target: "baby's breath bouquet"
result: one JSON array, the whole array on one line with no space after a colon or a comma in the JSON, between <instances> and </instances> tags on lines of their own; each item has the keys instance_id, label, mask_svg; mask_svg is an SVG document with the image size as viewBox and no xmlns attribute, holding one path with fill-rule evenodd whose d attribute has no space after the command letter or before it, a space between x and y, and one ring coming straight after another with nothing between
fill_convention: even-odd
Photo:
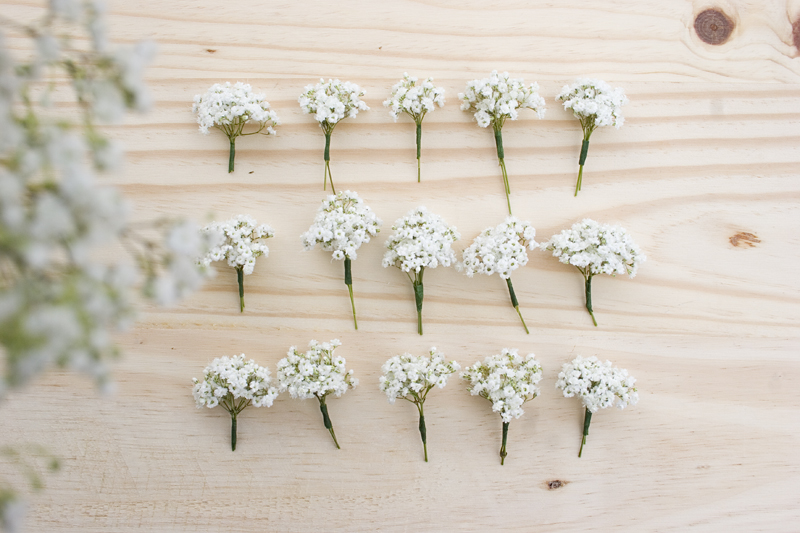
<instances>
[{"instance_id":1,"label":"baby's breath bouquet","mask_svg":"<svg viewBox=\"0 0 800 533\"><path fill-rule=\"evenodd\" d=\"M209 127L216 127L225 133L230 143L229 160L228 173L234 172L235 141L238 136L261 134L266 135L276 135L274 126L281 124L277 114L270 109L270 104L266 101L264 93L253 93L250 85L240 82L231 85L229 81L224 84L213 84L204 95L194 95L193 113L197 114L197 120L201 134L208 134ZM244 128L249 123L253 123L258 126L256 131L244 133Z\"/></svg>"},{"instance_id":2,"label":"baby's breath bouquet","mask_svg":"<svg viewBox=\"0 0 800 533\"><path fill-rule=\"evenodd\" d=\"M629 102L621 87L612 89L606 82L596 79L579 79L571 85L565 85L556 100L562 102L565 109L572 109L574 116L580 120L583 131L583 140L579 160L579 172L576 186L575 197L581 189L583 168L588 151L590 136L597 127L611 125L618 129L625 123L621 111L621 106Z\"/></svg>"},{"instance_id":3,"label":"baby's breath bouquet","mask_svg":"<svg viewBox=\"0 0 800 533\"><path fill-rule=\"evenodd\" d=\"M602 363L594 356L586 358L579 355L572 362L564 364L556 382L556 388L562 390L565 397L579 396L585 408L585 415L582 441L578 456L581 457L588 433L593 413L616 404L619 409L623 409L627 406L636 404L639 398L637 390L634 386L636 380L628 374L627 370L612 367L610 361Z\"/></svg>"},{"instance_id":4,"label":"baby's breath bouquet","mask_svg":"<svg viewBox=\"0 0 800 533\"><path fill-rule=\"evenodd\" d=\"M338 260L344 260L344 279L349 291L355 328L358 330L353 295L352 282L351 261L357 257L357 251L363 243L368 243L380 230L381 221L355 192L346 191L330 196L322 202L312 225L301 237L305 250L310 250L318 243L324 251L333 251L332 258Z\"/></svg>"},{"instance_id":5,"label":"baby's breath bouquet","mask_svg":"<svg viewBox=\"0 0 800 533\"><path fill-rule=\"evenodd\" d=\"M256 260L260 256L268 256L269 250L266 245L256 241L274 236L274 230L266 224L257 225L256 220L248 215L239 215L235 218L222 222L215 222L202 229L212 241L216 241L205 256L198 260L201 265L208 267L211 262L227 260L228 265L236 269L240 300L240 312L244 311L244 295L243 276L252 274Z\"/></svg>"},{"instance_id":6,"label":"baby's breath bouquet","mask_svg":"<svg viewBox=\"0 0 800 533\"><path fill-rule=\"evenodd\" d=\"M540 245L543 250L551 250L561 263L574 265L585 278L585 287L586 307L596 327L597 325L592 308L591 283L593 275L606 274L614 276L618 274L627 274L632 278L636 275L638 268L646 259L625 229L619 226L601 224L589 218L575 224L571 228L553 236L549 241Z\"/></svg>"},{"instance_id":7,"label":"baby's breath bouquet","mask_svg":"<svg viewBox=\"0 0 800 533\"><path fill-rule=\"evenodd\" d=\"M500 354L486 357L482 363L478 362L461 373L461 378L470 382L470 395L478 395L491 401L493 411L499 413L502 419L502 442L500 453L502 466L507 455L506 448L509 423L512 418L520 418L524 412L521 406L526 402L535 398L540 390L537 384L542 378L542 366L535 360L535 356L532 352L524 358L519 355L517 349L504 348Z\"/></svg>"},{"instance_id":8,"label":"baby's breath bouquet","mask_svg":"<svg viewBox=\"0 0 800 533\"><path fill-rule=\"evenodd\" d=\"M455 227L448 226L441 217L429 212L424 206L420 206L396 221L393 227L394 233L386 243L387 250L382 263L384 267L395 266L405 273L411 282L414 290L418 319L418 334L423 335L421 314L424 294L423 279L425 268L435 268L440 265L447 267L457 262L456 256L450 245L461 237Z\"/></svg>"},{"instance_id":9,"label":"baby's breath bouquet","mask_svg":"<svg viewBox=\"0 0 800 533\"><path fill-rule=\"evenodd\" d=\"M475 273L490 275L497 272L501 278L506 280L512 305L516 310L527 334L529 331L521 314L518 301L511 280L511 273L518 268L527 264L528 260L527 250L535 250L537 246L534 227L528 222L519 221L516 217L510 216L503 223L493 228L488 228L478 235L470 246L463 251L463 262L457 265L460 270L464 270L468 277L473 277Z\"/></svg>"},{"instance_id":10,"label":"baby's breath bouquet","mask_svg":"<svg viewBox=\"0 0 800 533\"><path fill-rule=\"evenodd\" d=\"M418 182L421 181L420 159L421 153L422 122L426 113L434 111L436 103L442 108L445 102L444 95L444 89L433 84L433 78L429 77L418 85L418 78L410 76L406 72L403 79L392 87L392 96L384 102L384 106L389 107L391 114L396 123L398 116L401 112L408 114L416 122L416 141L418 168Z\"/></svg>"},{"instance_id":11,"label":"baby's breath bouquet","mask_svg":"<svg viewBox=\"0 0 800 533\"><path fill-rule=\"evenodd\" d=\"M342 83L337 79L326 82L321 78L319 83L307 85L304 92L298 99L300 106L304 113L313 115L318 122L325 136L324 159L325 163L324 178L324 190L329 178L332 186L332 193L336 193L333 183L329 164L330 158L329 152L331 135L336 125L345 118L355 118L359 111L365 111L370 108L359 98L364 96L365 92L357 85L348 81Z\"/></svg>"},{"instance_id":12,"label":"baby's breath bouquet","mask_svg":"<svg viewBox=\"0 0 800 533\"><path fill-rule=\"evenodd\" d=\"M358 385L358 380L353 377L353 370L346 370L345 366L346 362L343 357L334 355L334 350L342 344L337 338L329 342L319 343L315 340L310 341L309 350L305 353L298 352L296 347L292 346L286 357L279 361L277 367L277 375L281 392L288 390L292 398L307 399L314 397L318 398L324 425L329 431L337 448L340 449L327 409L326 398L328 394L333 393L338 397Z\"/></svg>"},{"instance_id":13,"label":"baby's breath bouquet","mask_svg":"<svg viewBox=\"0 0 800 533\"><path fill-rule=\"evenodd\" d=\"M458 97L462 101L461 109L465 111L474 110L474 116L479 126L485 128L491 125L494 131L497 153L502 173L509 211L511 215L509 180L504 161L504 153L502 135L502 128L506 119L516 120L518 116L518 109L528 108L536 112L540 119L544 117L545 111L545 101L538 93L538 83L533 83L526 87L522 79L510 78L507 72L500 74L494 70L489 78L473 80L467 83L465 93L459 93Z\"/></svg>"},{"instance_id":14,"label":"baby's breath bouquet","mask_svg":"<svg viewBox=\"0 0 800 533\"><path fill-rule=\"evenodd\" d=\"M232 423L231 432L231 449L235 452L237 439L237 416L249 405L270 407L278 394L277 388L273 386L269 370L256 364L252 359L245 362L245 354L236 356L216 358L204 371L203 380L193 379L193 396L198 408L222 406L231 416Z\"/></svg>"},{"instance_id":15,"label":"baby's breath bouquet","mask_svg":"<svg viewBox=\"0 0 800 533\"><path fill-rule=\"evenodd\" d=\"M430 356L417 357L407 353L393 357L386 361L382 367L382 373L379 382L380 389L387 395L389 402L393 404L397 398L403 399L412 403L417 407L419 414L419 429L424 449L424 461L428 461L425 419L424 415L424 403L430 390L435 386L442 388L446 385L449 375L460 370L460 365L454 361L446 362L443 354L433 346L430 350Z\"/></svg>"}]
</instances>

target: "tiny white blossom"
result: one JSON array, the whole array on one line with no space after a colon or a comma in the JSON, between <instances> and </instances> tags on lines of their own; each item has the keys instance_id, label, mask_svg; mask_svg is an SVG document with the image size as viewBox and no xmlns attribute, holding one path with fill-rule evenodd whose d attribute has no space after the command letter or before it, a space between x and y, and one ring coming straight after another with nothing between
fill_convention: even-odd
<instances>
[{"instance_id":1,"label":"tiny white blossom","mask_svg":"<svg viewBox=\"0 0 800 533\"><path fill-rule=\"evenodd\" d=\"M281 391L288 391L293 398L306 399L314 397L322 398L327 395L332 393L339 397L349 389L357 387L358 380L353 377L353 370L347 370L345 358L334 354L334 350L342 344L337 338L329 342L319 343L315 340L310 341L308 351L304 353L297 351L296 347L292 346L285 357L278 362L277 369L277 375Z\"/></svg>"},{"instance_id":2,"label":"tiny white blossom","mask_svg":"<svg viewBox=\"0 0 800 533\"><path fill-rule=\"evenodd\" d=\"M537 244L534 239L535 235L535 229L529 222L519 221L516 217L510 216L504 222L493 228L487 228L477 236L471 245L463 251L463 261L457 265L458 270L463 270L468 277L473 277L475 273L491 275L496 272L503 279L508 279L513 271L527 264L528 260L527 250L536 250Z\"/></svg>"},{"instance_id":3,"label":"tiny white blossom","mask_svg":"<svg viewBox=\"0 0 800 533\"><path fill-rule=\"evenodd\" d=\"M610 361L601 362L594 356L586 358L579 355L573 361L564 364L555 385L557 389L561 389L565 397L579 396L586 409L595 414L599 410L616 405L619 409L623 409L627 406L636 404L639 398L637 390L634 386L636 380L628 374L627 370L613 367Z\"/></svg>"},{"instance_id":4,"label":"tiny white blossom","mask_svg":"<svg viewBox=\"0 0 800 533\"><path fill-rule=\"evenodd\" d=\"M556 100L562 102L565 109L571 109L575 117L592 129L602 126L613 125L618 129L624 124L624 118L621 111L621 107L629 102L622 88L613 88L601 79L577 79L572 85L565 85L560 93L556 96Z\"/></svg>"},{"instance_id":5,"label":"tiny white blossom","mask_svg":"<svg viewBox=\"0 0 800 533\"><path fill-rule=\"evenodd\" d=\"M474 110L474 116L479 126L484 128L492 124L497 128L501 128L505 119L517 120L519 109L528 108L536 112L539 119L543 118L545 114L545 102L538 92L539 87L536 82L526 86L523 79L510 78L507 72L499 73L495 69L488 78L476 79L468 82L464 93L459 93L458 98L462 101L461 109L465 111Z\"/></svg>"},{"instance_id":6,"label":"tiny white blossom","mask_svg":"<svg viewBox=\"0 0 800 533\"><path fill-rule=\"evenodd\" d=\"M192 111L196 114L200 132L207 135L209 128L216 127L228 134L234 133L238 130L240 135L244 124L251 122L258 125L258 132L262 132L266 135L272 135L276 134L274 127L281 124L277 114L272 110L263 93L254 93L250 84L238 82L232 85L229 81L222 84L216 83L210 87L205 94L195 95Z\"/></svg>"},{"instance_id":7,"label":"tiny white blossom","mask_svg":"<svg viewBox=\"0 0 800 533\"><path fill-rule=\"evenodd\" d=\"M300 106L304 113L313 115L323 128L329 126L331 131L337 123L345 118L353 118L360 112L370 109L360 98L366 94L358 85L348 81L342 82L337 79L325 81L321 78L319 83L307 85L298 99Z\"/></svg>"},{"instance_id":8,"label":"tiny white blossom","mask_svg":"<svg viewBox=\"0 0 800 533\"><path fill-rule=\"evenodd\" d=\"M391 97L383 102L384 106L390 108L390 114L396 122L400 113L408 113L417 123L421 122L426 113L434 111L437 104L442 108L445 102L444 89L434 85L434 79L430 77L418 84L418 78L404 73L404 78L393 86Z\"/></svg>"},{"instance_id":9,"label":"tiny white blossom","mask_svg":"<svg viewBox=\"0 0 800 533\"><path fill-rule=\"evenodd\" d=\"M381 221L356 193L348 190L334 195L330 195L322 203L309 230L300 236L305 250L311 250L318 243L323 250L333 252L333 259L341 260L345 258L357 259L357 250L380 232Z\"/></svg>"},{"instance_id":10,"label":"tiny white blossom","mask_svg":"<svg viewBox=\"0 0 800 533\"><path fill-rule=\"evenodd\" d=\"M392 357L382 365L382 374L379 379L379 387L387 396L389 402L393 404L397 398L404 398L410 401L423 403L429 390L436 386L442 388L446 385L449 375L458 372L462 367L455 361L446 362L443 353L432 347L428 356L419 357L406 353Z\"/></svg>"},{"instance_id":11,"label":"tiny white blossom","mask_svg":"<svg viewBox=\"0 0 800 533\"><path fill-rule=\"evenodd\" d=\"M384 267L395 266L405 272L413 272L418 273L424 268L435 268L440 265L447 267L457 262L456 255L450 246L461 237L455 227L447 225L442 218L429 212L424 206L420 206L396 221L392 228L394 232L386 243L387 250L382 261Z\"/></svg>"},{"instance_id":12,"label":"tiny white blossom","mask_svg":"<svg viewBox=\"0 0 800 533\"><path fill-rule=\"evenodd\" d=\"M215 222L203 228L202 232L209 234L211 238L216 240L216 245L212 247L206 255L199 259L199 263L207 268L211 262L226 260L229 266L242 270L245 275L250 275L254 270L256 259L261 256L267 257L269 253L269 248L258 240L274 237L274 231L268 224L257 225L257 221L248 215L239 215L231 219L223 222Z\"/></svg>"}]
</instances>

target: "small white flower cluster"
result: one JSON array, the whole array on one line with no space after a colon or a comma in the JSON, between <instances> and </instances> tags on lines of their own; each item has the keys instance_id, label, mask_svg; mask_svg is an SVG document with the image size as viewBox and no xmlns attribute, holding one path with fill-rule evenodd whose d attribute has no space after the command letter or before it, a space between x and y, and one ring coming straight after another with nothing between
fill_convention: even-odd
<instances>
[{"instance_id":1,"label":"small white flower cluster","mask_svg":"<svg viewBox=\"0 0 800 533\"><path fill-rule=\"evenodd\" d=\"M535 235L535 229L529 222L519 221L516 217L510 216L504 222L494 228L488 228L475 238L474 242L463 251L463 262L457 265L460 270L464 270L468 277L473 277L475 273L490 275L497 272L502 279L508 279L513 271L527 264L528 260L527 250L534 250L538 247L534 239Z\"/></svg>"},{"instance_id":2,"label":"small white flower cluster","mask_svg":"<svg viewBox=\"0 0 800 533\"><path fill-rule=\"evenodd\" d=\"M636 380L628 374L627 370L613 367L610 361L602 363L594 356L586 358L578 355L572 362L564 364L556 382L556 388L561 389L565 397L579 396L585 407L592 413L596 413L599 409L608 408L615 404L620 409L637 403L639 398L637 390L634 386Z\"/></svg>"},{"instance_id":3,"label":"small white flower cluster","mask_svg":"<svg viewBox=\"0 0 800 533\"><path fill-rule=\"evenodd\" d=\"M446 266L456 263L457 259L451 245L461 237L455 227L448 226L440 216L430 213L425 207L420 206L396 221L393 227L394 233L386 243L387 250L382 261L383 267L395 266L406 272L419 272L421 268L435 268L439 265Z\"/></svg>"},{"instance_id":4,"label":"small white flower cluster","mask_svg":"<svg viewBox=\"0 0 800 533\"><path fill-rule=\"evenodd\" d=\"M542 249L551 250L561 263L577 266L585 275L606 274L612 275L625 274L634 277L639 267L646 259L625 229L619 226L602 224L590 219L584 219L567 230L555 235L547 242L541 245Z\"/></svg>"},{"instance_id":5,"label":"small white flower cluster","mask_svg":"<svg viewBox=\"0 0 800 533\"><path fill-rule=\"evenodd\" d=\"M192 112L197 114L197 120L200 132L207 135L210 127L218 127L227 133L236 133L241 124L251 121L258 123L260 127L259 131L266 129L266 135L275 134L274 126L279 125L280 121L276 113L270 109L270 104L266 101L264 93L253 93L250 84L236 82L233 86L229 81L224 84L213 84L204 95L195 95Z\"/></svg>"},{"instance_id":6,"label":"small white flower cluster","mask_svg":"<svg viewBox=\"0 0 800 533\"><path fill-rule=\"evenodd\" d=\"M315 340L310 341L309 350L305 353L298 352L296 347L292 346L286 356L277 363L277 375L281 391L288 390L292 398L308 399L315 396L321 398L331 393L340 396L348 390L357 386L358 380L353 377L353 370L346 370L345 366L346 362L344 357L334 355L334 350L342 344L337 338L329 342L319 343Z\"/></svg>"},{"instance_id":7,"label":"small white flower cluster","mask_svg":"<svg viewBox=\"0 0 800 533\"><path fill-rule=\"evenodd\" d=\"M477 79L468 82L465 93L459 93L458 98L462 100L461 109L465 111L475 109L474 116L479 126L483 128L496 123L501 127L503 122L507 117L515 121L518 117L518 109L528 108L536 112L540 119L544 117L545 111L545 101L538 93L539 87L537 83L533 83L526 87L522 79L510 78L507 72L500 74L494 70L489 78Z\"/></svg>"},{"instance_id":8,"label":"small white flower cluster","mask_svg":"<svg viewBox=\"0 0 800 533\"><path fill-rule=\"evenodd\" d=\"M270 407L279 393L277 388L272 385L272 380L268 368L257 365L252 359L245 361L245 354L229 357L226 356L214 359L210 365L204 369L204 376L202 380L193 377L193 396L198 408L206 407L212 408L218 405L228 397L228 400L246 399L257 407Z\"/></svg>"},{"instance_id":9,"label":"small white flower cluster","mask_svg":"<svg viewBox=\"0 0 800 533\"><path fill-rule=\"evenodd\" d=\"M588 119L590 127L613 125L618 129L623 125L624 121L620 108L629 101L621 88L612 89L610 85L599 79L578 79L575 83L563 87L561 93L557 95L556 100L563 102L564 109L572 109L575 117L581 120L582 124Z\"/></svg>"},{"instance_id":10,"label":"small white flower cluster","mask_svg":"<svg viewBox=\"0 0 800 533\"><path fill-rule=\"evenodd\" d=\"M161 276L148 281L144 291L151 296L161 305L169 306L199 288L205 278L204 273L197 266L197 257L208 250L210 244L207 235L201 235L196 225L187 220L168 229L163 247L164 251L161 258L164 272Z\"/></svg>"},{"instance_id":11,"label":"small white flower cluster","mask_svg":"<svg viewBox=\"0 0 800 533\"><path fill-rule=\"evenodd\" d=\"M424 80L421 84L417 85L418 78L404 73L404 78L392 87L392 96L382 103L385 107L389 107L391 115L396 122L400 113L406 113L419 122L426 113L434 110L436 104L443 108L445 101L443 88L435 86L431 77Z\"/></svg>"},{"instance_id":12,"label":"small white flower cluster","mask_svg":"<svg viewBox=\"0 0 800 533\"><path fill-rule=\"evenodd\" d=\"M358 250L362 244L367 243L379 233L382 222L363 201L356 193L348 190L334 195L329 195L327 199L323 201L311 226L308 231L301 235L304 248L309 251L318 243L324 251L333 251L333 259L340 260L345 258L356 259Z\"/></svg>"},{"instance_id":13,"label":"small white flower cluster","mask_svg":"<svg viewBox=\"0 0 800 533\"><path fill-rule=\"evenodd\" d=\"M538 395L540 389L537 385L542 378L542 366L535 360L535 356L532 352L522 359L517 350L504 348L500 354L486 357L483 362L479 362L465 370L461 375L462 379L469 381L471 385L469 389L471 395L479 395L491 401L493 411L500 414L504 422L510 422L512 418L518 418L524 413L522 406L525 402L534 398Z\"/></svg>"},{"instance_id":14,"label":"small white flower cluster","mask_svg":"<svg viewBox=\"0 0 800 533\"><path fill-rule=\"evenodd\" d=\"M215 222L202 229L214 243L208 253L198 261L202 266L207 267L214 261L227 260L229 266L242 270L245 275L252 274L256 260L261 255L268 256L269 250L266 245L256 241L260 239L270 238L274 236L274 230L266 224L257 225L256 220L248 215L239 215L225 222Z\"/></svg>"},{"instance_id":15,"label":"small white flower cluster","mask_svg":"<svg viewBox=\"0 0 800 533\"><path fill-rule=\"evenodd\" d=\"M390 358L382 366L383 375L379 378L379 387L387 396L389 402L393 404L397 398L402 398L416 395L417 400L424 399L424 394L430 389L435 386L442 388L446 385L449 375L458 372L462 367L455 361L446 362L443 353L432 347L429 356L418 357L407 353Z\"/></svg>"},{"instance_id":16,"label":"small white flower cluster","mask_svg":"<svg viewBox=\"0 0 800 533\"><path fill-rule=\"evenodd\" d=\"M319 83L305 86L305 92L297 99L304 113L314 115L316 120L321 124L326 123L331 127L345 118L354 118L360 110L365 111L370 108L359 98L367 94L358 85L351 82L341 82L337 79L326 82L321 78Z\"/></svg>"}]
</instances>

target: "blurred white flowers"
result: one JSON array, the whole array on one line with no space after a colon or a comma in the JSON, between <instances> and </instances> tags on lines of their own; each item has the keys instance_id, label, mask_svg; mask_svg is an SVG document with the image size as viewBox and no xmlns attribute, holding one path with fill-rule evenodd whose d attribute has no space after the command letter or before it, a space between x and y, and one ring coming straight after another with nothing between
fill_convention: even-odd
<instances>
[{"instance_id":1,"label":"blurred white flowers","mask_svg":"<svg viewBox=\"0 0 800 533\"><path fill-rule=\"evenodd\" d=\"M601 79L586 79L579 79L571 85L565 85L560 93L556 96L556 100L562 102L565 109L571 109L575 117L580 120L584 136L579 161L579 172L575 195L581 190L583 168L587 156L590 137L593 131L598 127L612 125L619 129L625 121L620 108L629 101L621 88L613 88Z\"/></svg>"},{"instance_id":2,"label":"blurred white flowers","mask_svg":"<svg viewBox=\"0 0 800 533\"><path fill-rule=\"evenodd\" d=\"M619 226L602 224L587 218L575 224L570 228L552 236L549 241L540 245L543 250L551 250L561 263L573 265L581 272L585 279L586 305L595 326L598 326L593 314L591 298L591 280L594 275L601 274L615 275L620 274L628 274L632 279L636 274L639 267L646 259L625 229Z\"/></svg>"},{"instance_id":3,"label":"blurred white flowers","mask_svg":"<svg viewBox=\"0 0 800 533\"><path fill-rule=\"evenodd\" d=\"M355 118L359 111L365 111L370 109L360 98L366 94L359 86L348 81L342 82L337 79L326 82L321 78L319 83L307 85L304 93L299 96L298 101L304 113L314 115L325 135L325 142L324 159L325 163L324 180L324 190L330 178L333 193L336 193L334 187L330 170L330 139L335 126L342 120L346 118Z\"/></svg>"},{"instance_id":4,"label":"blurred white flowers","mask_svg":"<svg viewBox=\"0 0 800 533\"><path fill-rule=\"evenodd\" d=\"M636 380L628 374L627 370L613 367L610 361L601 362L594 356L586 358L579 355L572 361L563 365L555 386L562 391L565 397L579 396L585 409L585 416L582 443L579 452L579 458L585 443L592 416L596 411L616 405L620 409L636 404L639 398L637 390L634 386Z\"/></svg>"},{"instance_id":5,"label":"blurred white flowers","mask_svg":"<svg viewBox=\"0 0 800 533\"><path fill-rule=\"evenodd\" d=\"M328 196L322 203L310 228L301 237L305 249L310 250L318 243L324 251L333 251L332 258L338 260L344 260L345 272L345 283L348 287L351 301L355 329L358 329L352 289L352 271L351 260L357 258L357 250L380 232L381 221L356 193L349 190Z\"/></svg>"},{"instance_id":6,"label":"blurred white flowers","mask_svg":"<svg viewBox=\"0 0 800 533\"><path fill-rule=\"evenodd\" d=\"M422 326L421 313L424 293L423 278L425 268L435 268L440 265L446 267L457 262L456 255L450 246L461 237L455 227L448 226L441 217L429 212L424 206L420 206L396 221L392 228L394 232L386 243L387 248L382 263L384 267L394 266L406 273L414 288L418 319L418 333L422 336ZM414 278L410 276L414 271Z\"/></svg>"},{"instance_id":7,"label":"blurred white flowers","mask_svg":"<svg viewBox=\"0 0 800 533\"><path fill-rule=\"evenodd\" d=\"M250 85L242 82L236 82L233 86L229 81L224 84L213 84L204 95L195 95L192 110L197 116L200 132L207 135L210 127L216 127L225 133L230 142L229 163L228 173L234 172L235 141L238 136L259 134L268 135L276 135L274 126L279 125L280 121L276 113L272 110L263 93L254 93ZM244 134L244 127L249 123L254 123L258 129Z\"/></svg>"},{"instance_id":8,"label":"blurred white flowers","mask_svg":"<svg viewBox=\"0 0 800 533\"><path fill-rule=\"evenodd\" d=\"M424 449L424 461L428 461L427 449L426 428L424 413L424 403L430 390L437 386L441 389L445 386L450 375L460 370L460 365L454 361L446 362L443 353L432 347L428 356L419 357L406 353L391 358L382 365L382 374L379 380L379 387L387 396L389 402L393 404L398 397L416 405L419 413L419 429Z\"/></svg>"},{"instance_id":9,"label":"blurred white flowers","mask_svg":"<svg viewBox=\"0 0 800 533\"><path fill-rule=\"evenodd\" d=\"M422 122L426 114L435 110L436 104L443 108L445 101L443 88L435 86L431 77L418 84L418 78L404 73L404 78L392 87L392 96L382 104L390 109L390 113L396 123L399 113L407 113L416 122L416 139L418 170L418 182L421 182L420 167Z\"/></svg>"},{"instance_id":10,"label":"blurred white flowers","mask_svg":"<svg viewBox=\"0 0 800 533\"><path fill-rule=\"evenodd\" d=\"M244 299L243 276L252 274L258 257L262 256L267 257L269 253L267 245L257 241L264 239L274 237L274 230L267 224L258 225L255 219L248 215L239 215L231 219L223 222L215 222L205 227L201 230L207 237L212 244L208 253L198 259L198 263L207 268L212 262L226 260L228 264L236 270L240 297L240 313L244 310Z\"/></svg>"},{"instance_id":11,"label":"blurred white flowers","mask_svg":"<svg viewBox=\"0 0 800 533\"><path fill-rule=\"evenodd\" d=\"M512 418L520 418L524 412L521 405L537 396L540 390L538 384L542 377L542 368L532 352L523 358L518 353L517 349L504 348L500 354L488 356L483 361L465 369L461 374L461 378L469 382L471 395L478 395L492 402L492 410L500 414L503 422L503 437L500 453L502 465L506 456L506 446L508 426Z\"/></svg>"},{"instance_id":12,"label":"blurred white flowers","mask_svg":"<svg viewBox=\"0 0 800 533\"><path fill-rule=\"evenodd\" d=\"M222 406L231 416L232 423L231 436L232 451L236 450L237 432L237 415L251 404L257 407L270 407L278 394L278 389L273 385L269 370L256 364L252 359L245 361L245 354L236 356L216 358L204 371L202 380L193 377L193 396L198 408Z\"/></svg>"},{"instance_id":13,"label":"blurred white flowers","mask_svg":"<svg viewBox=\"0 0 800 533\"><path fill-rule=\"evenodd\" d=\"M310 341L308 351L304 353L297 351L296 346L291 347L286 357L279 361L277 367L277 377L280 384L280 390L289 392L292 398L307 399L314 397L318 399L323 417L323 423L330 433L337 448L339 447L327 410L326 397L332 393L338 397L344 394L348 390L357 386L358 380L353 377L353 370L347 371L345 358L333 354L335 349L342 345L338 339L334 339L329 342L319 343L315 340Z\"/></svg>"}]
</instances>

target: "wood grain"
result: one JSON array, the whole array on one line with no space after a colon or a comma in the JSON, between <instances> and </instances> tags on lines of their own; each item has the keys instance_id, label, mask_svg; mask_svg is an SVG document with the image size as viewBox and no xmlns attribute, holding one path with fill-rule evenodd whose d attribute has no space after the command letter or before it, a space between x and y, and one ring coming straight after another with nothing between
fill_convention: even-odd
<instances>
[{"instance_id":1,"label":"wood grain","mask_svg":"<svg viewBox=\"0 0 800 533\"><path fill-rule=\"evenodd\" d=\"M798 351L800 216L800 68L791 30L800 14L800 2L505 1L289 2L142 1L110 4L111 35L121 44L148 37L159 43L159 54L147 75L155 109L106 130L124 143L128 155L122 172L107 179L132 199L134 221L178 214L202 221L246 212L276 228L270 254L245 281L247 310L238 313L235 272L223 268L205 288L172 310L146 306L135 327L118 338L125 355L114 368L116 395L102 397L84 377L54 372L6 399L0 411L5 443L43 442L64 461L63 471L47 478L47 490L31 497L28 532L401 531L788 531L800 517ZM543 121L528 113L503 128L514 213L534 223L540 241L585 216L625 226L649 257L636 279L600 277L593 283L597 329L583 309L581 275L540 251L512 279L532 335L526 336L497 276L469 279L450 268L426 274L425 336L416 335L413 290L401 272L379 266L391 222L422 203L460 229L460 251L483 229L504 219L505 200L492 137L458 108L456 95L469 79L486 76L494 68L539 83L549 109ZM240 418L237 452L230 453L227 413L194 409L189 383L213 357L243 353L272 368L292 344L303 348L310 339L342 339L340 351L361 381L360 387L328 403L342 450L334 450L315 404L281 396L270 409L248 408ZM509 346L536 353L545 370L542 393L510 427L507 465L499 467L500 421L484 399L470 397L458 379L433 393L426 407L430 463L423 463L413 407L388 404L376 386L381 363L402 351L422 354L433 345L465 365ZM295 102L303 87L323 76L361 84L371 110L342 123L332 136L331 165L337 189L355 189L385 222L380 237L360 250L353 272L360 331L353 331L342 267L322 251L302 252L300 241L322 199L324 135ZM190 110L193 95L225 80L246 81L265 94L283 121L276 138L246 137L237 142L236 173L227 174L227 143L221 132L200 135ZM640 405L596 414L583 459L576 458L583 418L579 400L561 398L553 386L560 366L578 354L608 358L639 379ZM578 76L596 76L625 89L630 98L624 127L594 133L580 196L573 198L581 136L579 123L553 101L561 87ZM424 119L422 184L416 184L413 123L404 117L394 123L381 103L404 72L433 77L446 88L447 105ZM725 45L706 45L693 32L695 15L708 8L721 9L736 25ZM2 1L4 15L24 19L42 12L38 2ZM733 246L730 238L743 232L758 236L754 246ZM9 33L8 46L23 53L24 40Z\"/></svg>"}]
</instances>

